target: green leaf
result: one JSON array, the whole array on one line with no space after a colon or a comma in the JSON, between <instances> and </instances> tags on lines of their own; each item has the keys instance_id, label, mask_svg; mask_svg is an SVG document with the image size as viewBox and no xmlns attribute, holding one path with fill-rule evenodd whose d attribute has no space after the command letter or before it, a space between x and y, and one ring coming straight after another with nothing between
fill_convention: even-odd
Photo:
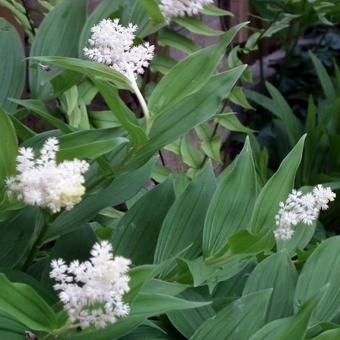
<instances>
[{"instance_id":1,"label":"green leaf","mask_svg":"<svg viewBox=\"0 0 340 340\"><path fill-rule=\"evenodd\" d=\"M329 330L324 332L318 336L313 338L315 340L338 340L340 337L340 329L332 329L334 330Z\"/></svg>"},{"instance_id":2,"label":"green leaf","mask_svg":"<svg viewBox=\"0 0 340 340\"><path fill-rule=\"evenodd\" d=\"M1 85L0 90L0 105L6 110L11 112L15 109L15 105L7 100L9 98L20 98L22 94L25 82L25 62L24 60L25 56L22 42L16 30L12 25L2 18L0 18L0 81Z\"/></svg>"},{"instance_id":3,"label":"green leaf","mask_svg":"<svg viewBox=\"0 0 340 340\"><path fill-rule=\"evenodd\" d=\"M196 52L198 48L198 46L190 39L176 31L168 29L169 28L165 28L159 32L159 35L158 42L160 46L167 46L178 49L179 50L184 52L185 53L190 54Z\"/></svg>"},{"instance_id":4,"label":"green leaf","mask_svg":"<svg viewBox=\"0 0 340 340\"><path fill-rule=\"evenodd\" d=\"M66 211L59 215L51 225L46 235L45 240L56 238L64 234L66 234L79 228L97 215L103 208L114 206L126 201L137 193L143 186L150 177L152 167L154 162L153 160L142 167L128 173L125 173L118 176L104 189L94 194L87 197L80 203L70 211Z\"/></svg>"},{"instance_id":5,"label":"green leaf","mask_svg":"<svg viewBox=\"0 0 340 340\"><path fill-rule=\"evenodd\" d=\"M267 232L271 232L275 226L275 215L276 215L281 201L285 201L289 194L293 189L296 173L300 164L303 152L304 144L306 136L303 136L293 149L282 162L278 170L269 180L261 191L255 205L250 223L252 232L256 234L259 233L263 234Z\"/></svg>"},{"instance_id":6,"label":"green leaf","mask_svg":"<svg viewBox=\"0 0 340 340\"><path fill-rule=\"evenodd\" d=\"M49 123L53 126L66 133L74 131L73 130L73 129L61 120L50 114L44 104L41 100L32 99L29 99L25 100L11 100L17 104L22 106L36 115L43 120Z\"/></svg>"},{"instance_id":7,"label":"green leaf","mask_svg":"<svg viewBox=\"0 0 340 340\"><path fill-rule=\"evenodd\" d=\"M187 338L189 339L200 326L204 322L215 315L214 309L210 305L198 308L189 310L181 310L168 313L167 315L170 321L177 330ZM204 297L195 290L187 290L179 295L180 297L194 301L205 301Z\"/></svg>"},{"instance_id":8,"label":"green leaf","mask_svg":"<svg viewBox=\"0 0 340 340\"><path fill-rule=\"evenodd\" d=\"M204 14L210 16L232 16L234 15L230 12L226 10L213 6L205 6L202 12Z\"/></svg>"},{"instance_id":9,"label":"green leaf","mask_svg":"<svg viewBox=\"0 0 340 340\"><path fill-rule=\"evenodd\" d=\"M313 312L319 301L319 296L317 296L308 301L299 311L298 313L290 317L283 319L276 320L271 322L266 325L250 338L250 340L270 340L275 339L275 340L298 339L304 339L307 331L309 321Z\"/></svg>"},{"instance_id":10,"label":"green leaf","mask_svg":"<svg viewBox=\"0 0 340 340\"><path fill-rule=\"evenodd\" d=\"M183 310L197 308L205 306L210 304L210 302L203 302L189 301L184 299L162 294L146 294L144 293L139 295L131 305L131 316L141 316L147 318L165 313L176 310Z\"/></svg>"},{"instance_id":11,"label":"green leaf","mask_svg":"<svg viewBox=\"0 0 340 340\"><path fill-rule=\"evenodd\" d=\"M16 158L18 150L16 134L12 123L9 117L4 110L0 106L0 130L1 128L0 137L0 201L1 201L5 189L4 185L7 177L15 175L16 169Z\"/></svg>"},{"instance_id":12,"label":"green leaf","mask_svg":"<svg viewBox=\"0 0 340 340\"><path fill-rule=\"evenodd\" d=\"M198 330L194 334L191 339L196 340L216 339L221 340L248 340L252 334L262 327L265 323L266 314L272 290L268 289L262 291L244 296L228 305L216 314L216 316L204 322Z\"/></svg>"},{"instance_id":13,"label":"green leaf","mask_svg":"<svg viewBox=\"0 0 340 340\"><path fill-rule=\"evenodd\" d=\"M103 81L96 80L94 83L98 89L104 99L117 119L128 132L136 145L140 145L147 140L144 130L139 126L138 120L133 113L120 98L117 90L111 85Z\"/></svg>"},{"instance_id":14,"label":"green leaf","mask_svg":"<svg viewBox=\"0 0 340 340\"><path fill-rule=\"evenodd\" d=\"M141 5L142 5L149 15L152 20L154 24L160 24L164 23L164 18L160 10L160 8L156 0L140 0Z\"/></svg>"},{"instance_id":15,"label":"green leaf","mask_svg":"<svg viewBox=\"0 0 340 340\"><path fill-rule=\"evenodd\" d=\"M222 99L226 98L244 70L244 65L223 73L212 77L206 85L198 92L186 98L155 116L151 131L149 136L150 140L141 147L138 152L126 165L132 167L142 164L147 160L158 150L166 145L170 144L191 129L207 120L214 115L221 105Z\"/></svg>"},{"instance_id":16,"label":"green leaf","mask_svg":"<svg viewBox=\"0 0 340 340\"><path fill-rule=\"evenodd\" d=\"M38 32L33 41L30 56L65 56L74 57L78 56L78 47L80 34L86 18L87 0L74 0L72 1L64 1L54 8L45 18L39 28ZM29 78L30 86L33 96L45 96L50 95L51 89L49 82L49 73L38 68L34 61L31 61Z\"/></svg>"},{"instance_id":17,"label":"green leaf","mask_svg":"<svg viewBox=\"0 0 340 340\"><path fill-rule=\"evenodd\" d=\"M2 274L0 274L0 310L11 316L15 320L22 323L31 330L44 331L48 332L52 331L58 327L56 316L54 312L38 294L29 286L25 284L11 282Z\"/></svg>"},{"instance_id":18,"label":"green leaf","mask_svg":"<svg viewBox=\"0 0 340 340\"><path fill-rule=\"evenodd\" d=\"M190 55L179 63L167 73L154 89L149 100L149 107L151 112L155 114L176 103L187 96L199 91L208 81L212 74L213 75L224 55L226 47L230 44L236 35L246 24L241 24L234 27L223 36L218 44L200 50Z\"/></svg>"},{"instance_id":19,"label":"green leaf","mask_svg":"<svg viewBox=\"0 0 340 340\"><path fill-rule=\"evenodd\" d=\"M295 289L297 278L297 272L288 255L286 252L281 252L270 256L258 264L250 275L246 283L243 293L245 295L268 288L273 288L273 292L271 297L267 314L267 321L270 321L288 316L293 314L293 302Z\"/></svg>"},{"instance_id":20,"label":"green leaf","mask_svg":"<svg viewBox=\"0 0 340 340\"><path fill-rule=\"evenodd\" d=\"M331 79L327 72L326 68L323 66L322 62L318 59L316 55L310 51L309 52L309 53L315 68L322 87L325 96L328 101L329 99L330 103L332 103L336 100L337 96L335 88Z\"/></svg>"},{"instance_id":21,"label":"green leaf","mask_svg":"<svg viewBox=\"0 0 340 340\"><path fill-rule=\"evenodd\" d=\"M340 260L339 256L340 246L340 236L332 237L321 243L307 260L299 277L296 289L295 298L295 305L298 306L304 304L322 288L327 284L330 285L322 297L321 300L312 317L311 323L314 324L321 321L332 321L339 311L340 295L340 289L339 285L340 275Z\"/></svg>"},{"instance_id":22,"label":"green leaf","mask_svg":"<svg viewBox=\"0 0 340 340\"><path fill-rule=\"evenodd\" d=\"M300 121L294 114L291 108L285 99L282 95L273 85L266 81L266 87L270 94L272 99L255 92L247 91L247 97L254 102L259 105L263 107L279 118L282 123L289 138L290 144L291 146L295 145L301 136L303 132L303 127Z\"/></svg>"},{"instance_id":23,"label":"green leaf","mask_svg":"<svg viewBox=\"0 0 340 340\"><path fill-rule=\"evenodd\" d=\"M131 259L135 265L149 263L153 262L154 253L159 233L164 219L175 198L172 181L166 181L140 198L124 216L120 221L117 227L113 230L112 239L113 247L117 253Z\"/></svg>"},{"instance_id":24,"label":"green leaf","mask_svg":"<svg viewBox=\"0 0 340 340\"><path fill-rule=\"evenodd\" d=\"M87 60L83 60L76 58L65 57L51 56L38 56L31 59L37 60L44 63L68 70L80 73L88 77L92 78L96 78L108 81L113 83L117 88L122 89L130 89L130 84L128 79L120 73L105 65L92 61Z\"/></svg>"},{"instance_id":25,"label":"green leaf","mask_svg":"<svg viewBox=\"0 0 340 340\"><path fill-rule=\"evenodd\" d=\"M226 245L230 236L236 232L241 230L247 228L259 189L253 156L249 140L247 140L241 153L231 167L227 168L219 178L217 189L211 200L204 225L203 242L203 252L205 257L217 256Z\"/></svg>"},{"instance_id":26,"label":"green leaf","mask_svg":"<svg viewBox=\"0 0 340 340\"><path fill-rule=\"evenodd\" d=\"M206 36L212 36L212 37L221 35L225 32L218 30L214 29L204 23L202 20L194 18L188 17L184 17L186 18L177 18L173 20L175 23L185 28L189 31L195 34Z\"/></svg>"},{"instance_id":27,"label":"green leaf","mask_svg":"<svg viewBox=\"0 0 340 340\"><path fill-rule=\"evenodd\" d=\"M200 174L196 176L186 189L176 200L174 204L169 211L163 223L156 247L154 262L160 263L174 256L190 246L190 247L185 253L185 257L190 258L196 257L201 252L202 235L205 216L211 198L215 190L216 186L215 176L212 168L209 164Z\"/></svg>"},{"instance_id":28,"label":"green leaf","mask_svg":"<svg viewBox=\"0 0 340 340\"><path fill-rule=\"evenodd\" d=\"M12 340L27 340L25 333L26 329L26 327L20 323L14 320L4 313L0 313L0 337L1 339Z\"/></svg>"},{"instance_id":29,"label":"green leaf","mask_svg":"<svg viewBox=\"0 0 340 340\"><path fill-rule=\"evenodd\" d=\"M237 113L222 113L224 114L220 114L216 115L216 116L218 123L228 130L230 131L239 132L250 134L255 131L245 126L241 123L237 117Z\"/></svg>"},{"instance_id":30,"label":"green leaf","mask_svg":"<svg viewBox=\"0 0 340 340\"><path fill-rule=\"evenodd\" d=\"M0 243L0 267L13 268L22 263L36 238L37 234L42 228L44 222L39 210L30 207L21 210L12 217L3 222L0 223L0 232L1 236Z\"/></svg>"}]
</instances>

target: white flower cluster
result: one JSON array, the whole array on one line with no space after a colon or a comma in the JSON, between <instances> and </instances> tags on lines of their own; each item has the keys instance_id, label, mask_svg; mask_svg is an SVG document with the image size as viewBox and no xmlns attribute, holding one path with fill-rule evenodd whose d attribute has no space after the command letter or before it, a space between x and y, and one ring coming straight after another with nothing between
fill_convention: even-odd
<instances>
[{"instance_id":1,"label":"white flower cluster","mask_svg":"<svg viewBox=\"0 0 340 340\"><path fill-rule=\"evenodd\" d=\"M301 191L293 190L286 201L280 203L280 209L275 218L276 222L277 228L274 232L275 238L278 240L290 240L294 233L293 227L300 223L308 225L312 225L317 219L321 210L327 210L329 201L334 201L336 194L328 187L326 188L321 185L317 185L311 193L303 194Z\"/></svg>"},{"instance_id":2,"label":"white flower cluster","mask_svg":"<svg viewBox=\"0 0 340 340\"><path fill-rule=\"evenodd\" d=\"M116 322L118 318L128 315L130 310L128 305L123 301L123 295L129 291L129 277L127 273L131 264L130 260L120 257L113 258L112 251L112 246L106 240L100 243L96 243L91 251L91 257L88 261L81 263L77 260L68 265L61 259L53 260L51 264L52 268L50 275L51 278L58 282L54 287L59 293L59 297L63 304L68 314L70 322L75 326L79 326L83 329L93 326L99 329Z\"/></svg>"},{"instance_id":3,"label":"white flower cluster","mask_svg":"<svg viewBox=\"0 0 340 340\"><path fill-rule=\"evenodd\" d=\"M154 54L154 47L147 42L137 46L133 46L136 31L139 28L135 25L129 24L127 28L119 24L119 19L104 19L91 29L91 38L88 40L89 46L83 49L84 55L90 59L109 66L115 70L123 74L131 80L136 78L138 74L144 74L144 68L148 67L150 62L153 58Z\"/></svg>"},{"instance_id":4,"label":"white flower cluster","mask_svg":"<svg viewBox=\"0 0 340 340\"><path fill-rule=\"evenodd\" d=\"M85 188L83 184L85 180L83 174L88 170L89 166L87 162L76 159L69 161L65 161L59 164L56 163L56 154L59 149L59 141L55 138L49 138L43 146L40 152L40 158L36 159L32 148L20 148L17 158L17 169L18 175L8 178L6 182L9 197L15 196L17 199L22 200L27 204L44 208L48 208L54 213L58 212L62 209L70 210L80 201L85 192Z\"/></svg>"},{"instance_id":5,"label":"white flower cluster","mask_svg":"<svg viewBox=\"0 0 340 340\"><path fill-rule=\"evenodd\" d=\"M168 21L173 17L195 16L202 12L203 8L207 5L214 3L214 0L161 0L160 8L163 15Z\"/></svg>"}]
</instances>

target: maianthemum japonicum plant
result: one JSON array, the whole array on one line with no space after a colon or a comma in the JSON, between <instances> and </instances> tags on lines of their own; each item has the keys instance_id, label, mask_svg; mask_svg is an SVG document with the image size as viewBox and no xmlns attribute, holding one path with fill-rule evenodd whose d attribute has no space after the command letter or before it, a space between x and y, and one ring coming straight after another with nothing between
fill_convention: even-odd
<instances>
[{"instance_id":1,"label":"maianthemum japonicum plant","mask_svg":"<svg viewBox=\"0 0 340 340\"><path fill-rule=\"evenodd\" d=\"M296 176L302 159L306 135L302 135L273 174L264 176L261 150L251 130L244 127L232 113L225 112L230 94L247 71L244 64L224 70L223 61L228 46L244 24L232 28L226 32L218 32L201 25L198 14L225 15L229 13L212 6L212 1L163 0L159 1L103 1L91 15L86 14L86 0L62 1L51 10L32 37L31 57L28 62L30 99L20 99L25 80L23 47L13 27L8 22L1 21L0 46L7 46L10 58L1 58L0 67L4 76L0 115L0 268L0 336L4 339L245 339L336 339L339 335L338 317L340 309L338 286L340 274L340 239L336 235L321 241L314 236L320 214L335 200L334 186L322 184L294 189ZM202 136L215 121L248 134L241 152L220 175L215 175L214 138L204 140L205 156L185 174L176 173L160 163L159 154L164 148L173 149L179 145L188 164L196 164L188 139L181 145L181 139L194 129ZM189 53L183 60L162 68L153 63L159 54L156 46L145 38L152 35L164 43L166 32L168 41L176 42ZM195 45L175 30L176 25L219 37L215 45L189 52ZM27 125L25 117L31 113L50 128L40 134ZM150 67L163 75L146 92L144 76ZM106 102L105 110L95 111L92 105L99 96ZM123 100L128 93L139 105L130 106ZM72 26L73 35L62 35L60 29L66 34ZM51 103L59 109L52 113ZM11 69L11 77L3 72Z\"/></svg>"}]
</instances>

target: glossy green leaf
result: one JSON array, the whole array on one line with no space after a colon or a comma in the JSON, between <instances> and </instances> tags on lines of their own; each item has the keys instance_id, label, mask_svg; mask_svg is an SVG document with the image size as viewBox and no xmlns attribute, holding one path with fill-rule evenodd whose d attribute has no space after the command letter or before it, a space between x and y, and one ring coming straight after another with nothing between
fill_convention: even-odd
<instances>
[{"instance_id":1,"label":"glossy green leaf","mask_svg":"<svg viewBox=\"0 0 340 340\"><path fill-rule=\"evenodd\" d=\"M271 294L272 289L269 289L244 296L228 305L216 314L216 316L204 322L191 338L191 340L205 340L209 339L228 340L248 340L252 334L262 327L265 323L266 314Z\"/></svg>"},{"instance_id":2,"label":"glossy green leaf","mask_svg":"<svg viewBox=\"0 0 340 340\"><path fill-rule=\"evenodd\" d=\"M241 24L234 27L226 33L218 44L200 50L190 55L179 63L165 75L161 81L157 85L153 91L149 100L149 110L155 114L163 110L170 105L173 105L187 96L196 92L204 86L215 72L220 62L224 55L226 47L230 44L236 35L246 24Z\"/></svg>"},{"instance_id":3,"label":"glossy green leaf","mask_svg":"<svg viewBox=\"0 0 340 340\"><path fill-rule=\"evenodd\" d=\"M298 306L304 304L322 288L327 284L330 285L324 294L318 306L313 314L311 322L314 324L321 321L331 321L339 311L340 297L340 289L339 285L340 275L340 260L339 256L340 246L340 236L332 237L321 243L308 259L303 268L298 280L295 296L295 305Z\"/></svg>"},{"instance_id":4,"label":"glossy green leaf","mask_svg":"<svg viewBox=\"0 0 340 340\"><path fill-rule=\"evenodd\" d=\"M218 123L228 130L230 131L239 132L250 134L251 133L255 131L243 125L238 118L236 113L223 113L225 114L220 114L216 115L216 116Z\"/></svg>"},{"instance_id":5,"label":"glossy green leaf","mask_svg":"<svg viewBox=\"0 0 340 340\"><path fill-rule=\"evenodd\" d=\"M338 340L340 337L340 329L332 329L334 330L329 330L322 333L318 336L313 338L315 340Z\"/></svg>"},{"instance_id":6,"label":"glossy green leaf","mask_svg":"<svg viewBox=\"0 0 340 340\"><path fill-rule=\"evenodd\" d=\"M111 241L116 252L121 255L131 259L135 265L149 263L153 262L154 253L159 233L164 219L175 198L172 181L166 181L140 198L129 210L120 221L117 227L114 228Z\"/></svg>"},{"instance_id":7,"label":"glossy green leaf","mask_svg":"<svg viewBox=\"0 0 340 340\"><path fill-rule=\"evenodd\" d=\"M174 204L169 211L164 221L158 240L155 255L154 262L159 263L172 257L190 246L190 247L185 253L185 257L189 258L193 258L200 253L202 245L202 235L205 216L210 201L216 187L215 175L212 168L209 164L200 174L196 176L186 189L176 200Z\"/></svg>"},{"instance_id":8,"label":"glossy green leaf","mask_svg":"<svg viewBox=\"0 0 340 340\"><path fill-rule=\"evenodd\" d=\"M5 110L12 111L14 110L16 105L7 100L9 98L20 98L22 94L25 82L25 62L24 60L25 56L22 42L15 28L3 18L0 18L0 81L1 85L0 90L0 104Z\"/></svg>"},{"instance_id":9,"label":"glossy green leaf","mask_svg":"<svg viewBox=\"0 0 340 340\"><path fill-rule=\"evenodd\" d=\"M7 315L4 313L0 313L0 337L1 339L12 340L27 340L25 333L26 329L26 327L20 323L11 318Z\"/></svg>"},{"instance_id":10,"label":"glossy green leaf","mask_svg":"<svg viewBox=\"0 0 340 340\"><path fill-rule=\"evenodd\" d=\"M64 1L54 8L45 18L39 28L38 32L33 41L30 57L41 56L63 56L74 57L78 56L78 47L80 34L86 19L87 4L87 0L74 0L70 1ZM36 62L31 61L29 79L31 91L34 97L50 95L51 87L49 83L49 72L40 69Z\"/></svg>"},{"instance_id":11,"label":"glossy green leaf","mask_svg":"<svg viewBox=\"0 0 340 340\"><path fill-rule=\"evenodd\" d=\"M245 295L268 288L272 288L273 292L271 297L267 314L267 321L270 321L288 316L293 314L293 304L295 289L297 278L297 272L287 253L285 251L280 253L274 254L258 264L250 275L246 283L243 293Z\"/></svg>"},{"instance_id":12,"label":"glossy green leaf","mask_svg":"<svg viewBox=\"0 0 340 340\"><path fill-rule=\"evenodd\" d=\"M217 255L226 246L229 236L243 229L247 228L259 189L253 156L249 140L247 140L243 150L234 163L222 173L218 180L217 190L211 200L204 224L203 243L203 252L205 257Z\"/></svg>"}]
</instances>

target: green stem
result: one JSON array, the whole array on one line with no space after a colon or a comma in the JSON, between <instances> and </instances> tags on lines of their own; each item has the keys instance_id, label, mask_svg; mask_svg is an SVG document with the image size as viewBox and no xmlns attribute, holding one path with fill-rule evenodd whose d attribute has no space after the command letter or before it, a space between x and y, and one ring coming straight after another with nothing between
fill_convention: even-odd
<instances>
[{"instance_id":1,"label":"green stem","mask_svg":"<svg viewBox=\"0 0 340 340\"><path fill-rule=\"evenodd\" d=\"M131 86L140 104L145 118L146 124L146 133L148 134L150 130L151 126L151 119L150 114L147 103L146 102L138 86L134 75L131 71L129 67L127 67L128 77L130 81Z\"/></svg>"}]
</instances>

